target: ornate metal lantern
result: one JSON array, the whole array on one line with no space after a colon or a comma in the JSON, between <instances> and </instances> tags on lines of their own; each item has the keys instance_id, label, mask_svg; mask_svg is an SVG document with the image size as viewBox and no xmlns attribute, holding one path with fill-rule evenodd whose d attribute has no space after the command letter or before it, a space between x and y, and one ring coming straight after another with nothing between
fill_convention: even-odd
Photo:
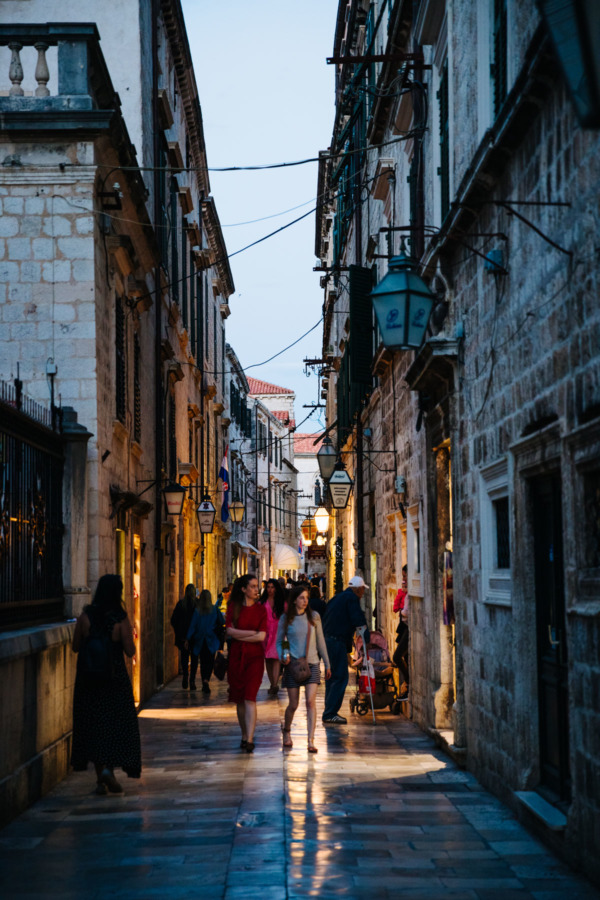
<instances>
[{"instance_id":1,"label":"ornate metal lantern","mask_svg":"<svg viewBox=\"0 0 600 900\"><path fill-rule=\"evenodd\" d=\"M180 516L181 514L186 493L186 489L180 485L175 483L169 483L164 487L162 491L165 501L165 506L167 515Z\"/></svg>"},{"instance_id":2,"label":"ornate metal lantern","mask_svg":"<svg viewBox=\"0 0 600 900\"><path fill-rule=\"evenodd\" d=\"M317 509L314 516L314 520L316 525L317 532L320 534L324 534L328 531L329 525L329 512L322 506Z\"/></svg>"},{"instance_id":3,"label":"ornate metal lantern","mask_svg":"<svg viewBox=\"0 0 600 900\"><path fill-rule=\"evenodd\" d=\"M435 299L428 287L414 269L413 263L402 248L400 254L390 260L388 272L381 281L371 292L371 296L384 346L389 349L415 349L420 347L423 341Z\"/></svg>"},{"instance_id":4,"label":"ornate metal lantern","mask_svg":"<svg viewBox=\"0 0 600 900\"><path fill-rule=\"evenodd\" d=\"M205 493L201 502L197 508L196 513L201 534L210 534L213 530L216 513L215 507L210 500L209 496Z\"/></svg>"},{"instance_id":5,"label":"ornate metal lantern","mask_svg":"<svg viewBox=\"0 0 600 900\"><path fill-rule=\"evenodd\" d=\"M331 439L327 436L323 440L322 444L317 454L317 460L321 476L324 481L328 481L332 476L335 466L337 455Z\"/></svg>"},{"instance_id":6,"label":"ornate metal lantern","mask_svg":"<svg viewBox=\"0 0 600 900\"><path fill-rule=\"evenodd\" d=\"M347 505L351 490L353 486L353 482L345 467L344 463L339 459L329 481L329 487L332 504L335 509L344 509Z\"/></svg>"}]
</instances>

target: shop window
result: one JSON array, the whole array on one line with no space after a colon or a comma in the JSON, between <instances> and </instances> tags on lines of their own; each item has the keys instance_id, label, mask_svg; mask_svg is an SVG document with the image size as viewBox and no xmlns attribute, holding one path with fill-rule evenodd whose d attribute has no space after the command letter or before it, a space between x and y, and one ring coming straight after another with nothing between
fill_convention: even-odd
<instances>
[{"instance_id":1,"label":"shop window","mask_svg":"<svg viewBox=\"0 0 600 900\"><path fill-rule=\"evenodd\" d=\"M508 459L506 457L480 470L481 567L482 579L482 597L487 604L511 606L511 558L510 515L511 508L508 489L509 475Z\"/></svg>"},{"instance_id":2,"label":"shop window","mask_svg":"<svg viewBox=\"0 0 600 900\"><path fill-rule=\"evenodd\" d=\"M422 546L420 530L419 509L418 504L407 509L407 554L408 576L408 590L411 595L423 597L422 571Z\"/></svg>"}]
</instances>

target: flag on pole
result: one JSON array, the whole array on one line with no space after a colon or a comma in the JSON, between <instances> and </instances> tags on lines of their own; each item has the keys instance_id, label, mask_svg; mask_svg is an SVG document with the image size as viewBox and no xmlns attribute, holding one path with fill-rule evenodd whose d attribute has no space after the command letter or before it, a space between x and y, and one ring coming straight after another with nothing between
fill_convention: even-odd
<instances>
[{"instance_id":1,"label":"flag on pole","mask_svg":"<svg viewBox=\"0 0 600 900\"><path fill-rule=\"evenodd\" d=\"M218 477L221 482L222 499L221 508L221 521L224 523L229 519L229 478L227 457L228 449L227 445L222 462Z\"/></svg>"}]
</instances>

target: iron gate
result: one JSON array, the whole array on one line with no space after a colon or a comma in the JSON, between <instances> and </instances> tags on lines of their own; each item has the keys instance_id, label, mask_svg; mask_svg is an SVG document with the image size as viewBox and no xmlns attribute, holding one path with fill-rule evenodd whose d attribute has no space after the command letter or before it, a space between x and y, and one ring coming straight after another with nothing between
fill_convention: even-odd
<instances>
[{"instance_id":1,"label":"iron gate","mask_svg":"<svg viewBox=\"0 0 600 900\"><path fill-rule=\"evenodd\" d=\"M13 628L23 625L60 619L63 614L62 558L62 499L63 453L60 435L48 412L31 401L11 394L7 385L1 385L0 396L0 629Z\"/></svg>"}]
</instances>

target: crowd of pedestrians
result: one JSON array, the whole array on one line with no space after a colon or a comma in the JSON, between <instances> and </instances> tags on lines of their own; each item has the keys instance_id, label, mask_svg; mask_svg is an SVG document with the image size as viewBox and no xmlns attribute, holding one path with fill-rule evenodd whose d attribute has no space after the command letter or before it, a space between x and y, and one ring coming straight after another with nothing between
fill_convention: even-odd
<instances>
[{"instance_id":1,"label":"crowd of pedestrians","mask_svg":"<svg viewBox=\"0 0 600 900\"><path fill-rule=\"evenodd\" d=\"M284 749L292 748L291 726L304 688L307 717L307 752L315 754L316 698L323 663L325 682L325 704L322 720L327 726L347 723L340 711L348 681L348 658L356 630L361 629L366 644L370 637L361 603L367 585L358 574L350 579L347 588L326 602L326 583L323 576L269 579L260 586L254 574L246 574L225 586L214 604L210 592L188 584L171 617L182 677L182 689L195 691L199 666L203 693L210 694L210 682L217 658L217 677L227 676L229 701L235 704L240 731L240 750L254 753L258 694L265 670L269 679L268 698L277 698L280 686L287 691L288 701L281 727ZM75 688L72 763L76 770L85 770L91 761L97 773L96 793L122 793L122 787L115 777L114 768L121 768L129 777L140 778L141 758L139 731L132 689L124 658L135 655L134 631L122 603L123 586L119 575L104 575L99 581L94 599L77 620L72 646L78 657ZM406 574L396 600L395 611L399 612L398 645L395 658L408 686L406 651L408 642ZM227 657L220 653L227 644Z\"/></svg>"}]
</instances>

